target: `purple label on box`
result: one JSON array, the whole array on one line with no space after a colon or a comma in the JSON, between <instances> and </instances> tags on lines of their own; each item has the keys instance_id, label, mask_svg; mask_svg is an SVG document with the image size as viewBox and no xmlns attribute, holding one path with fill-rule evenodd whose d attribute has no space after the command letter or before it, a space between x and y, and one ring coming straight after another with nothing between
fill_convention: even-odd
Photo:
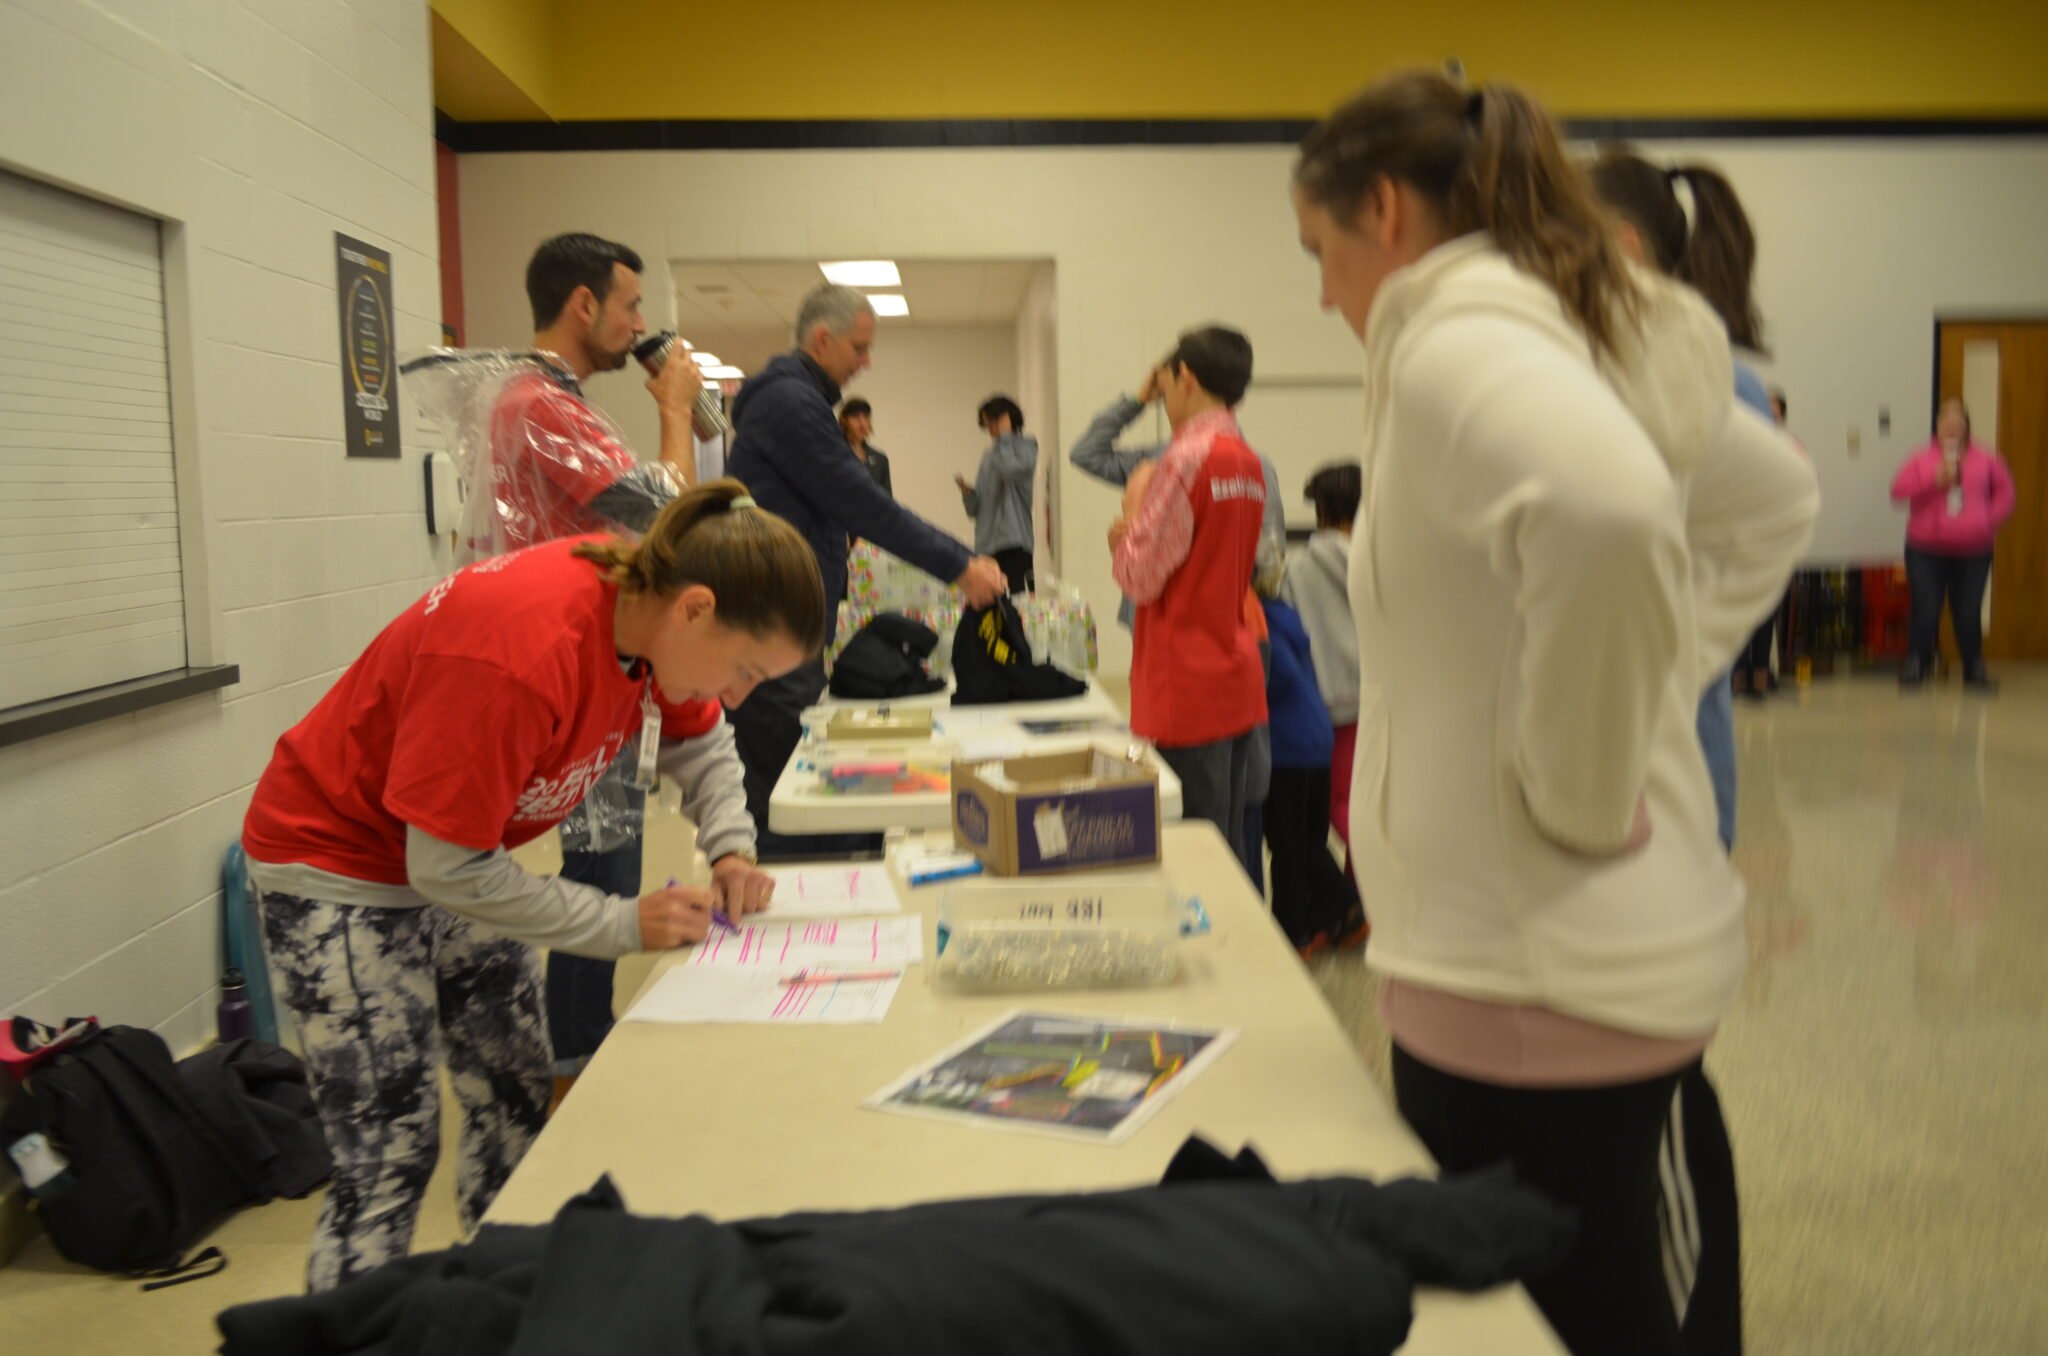
<instances>
[{"instance_id":1,"label":"purple label on box","mask_svg":"<svg viewBox=\"0 0 2048 1356\"><path fill-rule=\"evenodd\" d=\"M1151 783L1073 793L1018 797L1016 803L1019 874L1090 865L1152 860L1159 856L1157 794ZM1058 814L1059 828L1050 834L1041 832L1040 813Z\"/></svg>"}]
</instances>

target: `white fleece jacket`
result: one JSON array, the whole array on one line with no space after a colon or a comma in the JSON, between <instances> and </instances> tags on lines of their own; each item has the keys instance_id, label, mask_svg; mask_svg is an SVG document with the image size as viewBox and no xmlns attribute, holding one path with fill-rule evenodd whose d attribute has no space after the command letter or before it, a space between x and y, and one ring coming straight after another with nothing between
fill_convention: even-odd
<instances>
[{"instance_id":1,"label":"white fleece jacket","mask_svg":"<svg viewBox=\"0 0 2048 1356\"><path fill-rule=\"evenodd\" d=\"M1620 360L1598 359L1547 286L1515 268L1481 235L1450 242L1385 281L1367 322L1364 490L1351 553L1350 597L1359 633L1361 688L1350 841L1374 925L1368 961L1400 979L1483 1000L1535 1004L1628 1031L1680 1038L1712 1031L1735 992L1744 963L1743 887L1718 843L1710 782L1693 727L1699 692L1773 606L1810 537L1819 502L1814 474L1789 441L1735 401L1729 348L1719 320L1690 290L1642 272L1642 329L1624 336ZM1618 859L1641 797L1654 827L1648 847Z\"/></svg>"}]
</instances>

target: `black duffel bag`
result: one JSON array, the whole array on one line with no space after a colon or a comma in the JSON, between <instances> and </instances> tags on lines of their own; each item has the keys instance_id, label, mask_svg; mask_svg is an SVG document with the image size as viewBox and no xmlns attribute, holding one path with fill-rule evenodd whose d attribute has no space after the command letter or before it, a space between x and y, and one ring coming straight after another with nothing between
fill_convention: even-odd
<instances>
[{"instance_id":1,"label":"black duffel bag","mask_svg":"<svg viewBox=\"0 0 2048 1356\"><path fill-rule=\"evenodd\" d=\"M931 674L923 663L935 650L938 636L928 627L903 614L885 613L876 615L851 638L833 663L828 690L836 697L859 700L905 698L942 690L946 681Z\"/></svg>"}]
</instances>

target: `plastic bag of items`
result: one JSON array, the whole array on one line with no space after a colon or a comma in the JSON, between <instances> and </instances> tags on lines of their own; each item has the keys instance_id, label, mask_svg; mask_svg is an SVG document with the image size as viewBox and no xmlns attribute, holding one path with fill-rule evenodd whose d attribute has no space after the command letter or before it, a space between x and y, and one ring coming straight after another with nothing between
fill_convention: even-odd
<instances>
[{"instance_id":1,"label":"plastic bag of items","mask_svg":"<svg viewBox=\"0 0 2048 1356\"><path fill-rule=\"evenodd\" d=\"M561 537L606 530L635 538L682 486L666 465L639 463L610 419L584 401L574 376L552 355L529 351L436 348L407 359L400 368L409 395L443 430L463 487L456 563L460 565ZM598 853L624 846L640 835L646 793L631 785L638 750L628 747L560 827L564 851Z\"/></svg>"},{"instance_id":2,"label":"plastic bag of items","mask_svg":"<svg viewBox=\"0 0 2048 1356\"><path fill-rule=\"evenodd\" d=\"M435 348L404 360L400 370L408 393L425 416L442 427L461 482L463 502L458 526L457 565L562 537L609 530L637 536L683 487L668 465L636 459L613 421L585 401L575 376L552 355L534 351Z\"/></svg>"}]
</instances>

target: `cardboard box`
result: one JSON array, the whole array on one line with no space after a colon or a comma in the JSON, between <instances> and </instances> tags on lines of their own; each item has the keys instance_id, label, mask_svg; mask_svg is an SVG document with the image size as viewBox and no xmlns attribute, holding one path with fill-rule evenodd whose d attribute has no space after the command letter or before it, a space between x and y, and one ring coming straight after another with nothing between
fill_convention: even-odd
<instances>
[{"instance_id":1,"label":"cardboard box","mask_svg":"<svg viewBox=\"0 0 2048 1356\"><path fill-rule=\"evenodd\" d=\"M1131 760L1122 745L1092 743L1070 750L978 762L956 761L952 768L953 822L955 843L975 854L994 875L1019 876L1150 863L1160 860L1161 818L1157 773L1147 762Z\"/></svg>"}]
</instances>

